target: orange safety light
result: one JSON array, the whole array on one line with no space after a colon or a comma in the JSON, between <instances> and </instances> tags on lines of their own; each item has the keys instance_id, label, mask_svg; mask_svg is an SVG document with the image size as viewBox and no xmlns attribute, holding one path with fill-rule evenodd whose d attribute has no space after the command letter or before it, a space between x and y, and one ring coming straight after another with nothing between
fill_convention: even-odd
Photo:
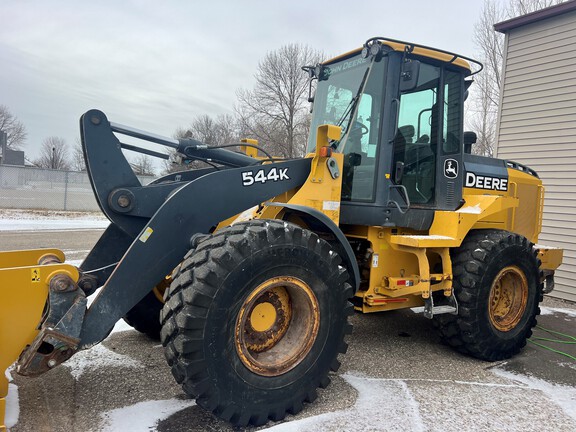
<instances>
[{"instance_id":1,"label":"orange safety light","mask_svg":"<svg viewBox=\"0 0 576 432\"><path fill-rule=\"evenodd\" d=\"M324 146L320 148L320 150L319 155L322 157L331 157L332 153L332 148L328 146Z\"/></svg>"}]
</instances>

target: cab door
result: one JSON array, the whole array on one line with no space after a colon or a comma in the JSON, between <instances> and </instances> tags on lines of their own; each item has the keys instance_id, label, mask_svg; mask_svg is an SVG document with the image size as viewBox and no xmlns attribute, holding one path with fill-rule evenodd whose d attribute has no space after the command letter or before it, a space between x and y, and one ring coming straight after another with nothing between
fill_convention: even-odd
<instances>
[{"instance_id":1,"label":"cab door","mask_svg":"<svg viewBox=\"0 0 576 432\"><path fill-rule=\"evenodd\" d=\"M417 84L414 88L400 93L397 126L393 142L392 170L394 183L402 188L409 200L410 205L407 211L419 209L424 210L455 210L460 203L462 187L462 74L443 69L438 66L421 62Z\"/></svg>"}]
</instances>

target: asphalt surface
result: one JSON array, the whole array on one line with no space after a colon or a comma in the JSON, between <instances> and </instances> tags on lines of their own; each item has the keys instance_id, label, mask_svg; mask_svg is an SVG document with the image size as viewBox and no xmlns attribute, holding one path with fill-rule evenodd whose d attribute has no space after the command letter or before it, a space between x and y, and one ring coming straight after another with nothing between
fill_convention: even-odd
<instances>
[{"instance_id":1,"label":"asphalt surface","mask_svg":"<svg viewBox=\"0 0 576 432\"><path fill-rule=\"evenodd\" d=\"M535 339L515 358L501 363L487 363L463 356L442 345L428 320L408 310L381 314L353 316L354 333L349 339L349 350L341 359L342 365L327 389L318 391L318 399L296 416L288 416L284 422L250 430L297 431L478 431L576 431L576 361L550 349L576 357L576 345ZM230 431L234 429L196 406L173 380L159 344L132 330L114 332L101 345L76 355L66 363L38 378L30 379L12 374L18 392L19 410L18 422L10 431L150 431ZM101 230L83 230L60 232L0 232L0 251L40 246L59 247L68 252L68 260L79 261L98 239ZM557 340L566 338L550 331L576 336L576 305L546 298L535 336Z\"/></svg>"}]
</instances>

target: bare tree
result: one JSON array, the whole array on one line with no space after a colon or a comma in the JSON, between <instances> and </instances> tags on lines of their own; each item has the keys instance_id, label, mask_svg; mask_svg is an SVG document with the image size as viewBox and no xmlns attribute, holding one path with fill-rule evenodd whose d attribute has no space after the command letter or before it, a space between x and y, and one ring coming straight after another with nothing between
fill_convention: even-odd
<instances>
[{"instance_id":1,"label":"bare tree","mask_svg":"<svg viewBox=\"0 0 576 432\"><path fill-rule=\"evenodd\" d=\"M491 157L493 156L494 146L496 139L497 109L498 104L492 102L494 98L493 91L493 87L488 82L490 75L486 74L478 77L476 81L476 97L473 103L476 110L473 115L468 116L468 127L477 133L477 141L473 148L473 153L480 155Z\"/></svg>"},{"instance_id":2,"label":"bare tree","mask_svg":"<svg viewBox=\"0 0 576 432\"><path fill-rule=\"evenodd\" d=\"M191 123L189 128L180 130L180 137L192 138L209 145L220 145L233 143L239 140L237 131L236 120L231 114L220 114L215 119L207 115L201 115L194 118Z\"/></svg>"},{"instance_id":3,"label":"bare tree","mask_svg":"<svg viewBox=\"0 0 576 432\"><path fill-rule=\"evenodd\" d=\"M34 161L35 165L44 168L62 170L68 170L70 167L68 160L68 149L65 140L61 138L53 136L45 139L42 143L40 157Z\"/></svg>"},{"instance_id":4,"label":"bare tree","mask_svg":"<svg viewBox=\"0 0 576 432\"><path fill-rule=\"evenodd\" d=\"M207 115L201 115L194 118L188 128L178 128L172 136L177 139L184 138L191 138L212 146L238 143L240 140L238 122L234 116L229 114L222 114L214 118ZM172 161L165 161L163 173L168 173L181 170L201 168L208 165L198 161L186 165L176 164ZM171 154L176 153L171 150Z\"/></svg>"},{"instance_id":5,"label":"bare tree","mask_svg":"<svg viewBox=\"0 0 576 432\"><path fill-rule=\"evenodd\" d=\"M238 104L236 111L241 122L240 128L258 139L263 147L280 156L289 157L301 156L305 151L309 121L309 108L307 100L308 90L308 82L307 75L301 70L301 66L317 64L324 55L304 45L296 44L289 44L275 51L269 52L259 64L255 77L256 81L255 87L251 90L241 90L237 92Z\"/></svg>"},{"instance_id":6,"label":"bare tree","mask_svg":"<svg viewBox=\"0 0 576 432\"><path fill-rule=\"evenodd\" d=\"M72 150L71 161L71 169L75 171L86 171L85 159L80 138L76 138L75 143Z\"/></svg>"},{"instance_id":7,"label":"bare tree","mask_svg":"<svg viewBox=\"0 0 576 432\"><path fill-rule=\"evenodd\" d=\"M478 137L477 143L473 148L474 153L492 157L496 138L496 126L502 79L502 69L504 53L504 36L494 30L494 24L509 19L545 8L562 2L562 0L510 0L506 5L496 0L485 0L483 9L474 29L474 41L480 52L481 60L486 68L476 77L473 93L474 97L469 106L468 126L476 132Z\"/></svg>"},{"instance_id":8,"label":"bare tree","mask_svg":"<svg viewBox=\"0 0 576 432\"><path fill-rule=\"evenodd\" d=\"M532 12L565 2L567 0L513 0L510 4L509 9L509 13L510 17L514 17L527 14Z\"/></svg>"},{"instance_id":9,"label":"bare tree","mask_svg":"<svg viewBox=\"0 0 576 432\"><path fill-rule=\"evenodd\" d=\"M10 111L6 106L0 104L0 131L4 131L7 135L7 145L10 149L17 150L21 148L25 143L27 135L25 127Z\"/></svg>"},{"instance_id":10,"label":"bare tree","mask_svg":"<svg viewBox=\"0 0 576 432\"><path fill-rule=\"evenodd\" d=\"M133 170L136 175L145 175L154 176L155 172L153 164L151 157L143 154L142 154L137 157L135 161L130 163Z\"/></svg>"}]
</instances>

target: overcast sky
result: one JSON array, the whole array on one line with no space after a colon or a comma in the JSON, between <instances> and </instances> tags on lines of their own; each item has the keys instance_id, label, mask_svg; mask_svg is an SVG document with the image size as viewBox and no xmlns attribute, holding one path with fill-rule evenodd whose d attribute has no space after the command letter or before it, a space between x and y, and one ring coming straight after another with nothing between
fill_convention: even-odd
<instances>
[{"instance_id":1,"label":"overcast sky","mask_svg":"<svg viewBox=\"0 0 576 432\"><path fill-rule=\"evenodd\" d=\"M424 44L474 57L477 51L473 43L473 29L482 8L482 0L413 0L343 1L339 0L279 1L217 1L101 0L89 2L50 0L1 0L0 5L0 105L5 105L26 126L28 137L24 150L28 159L36 159L43 139L50 136L63 137L70 146L79 137L78 118L92 107L103 110L112 121L170 137L178 126L187 126L195 115L230 113L236 101L236 89L253 87L253 76L259 61L268 52L290 43L302 43L333 56L361 46L368 37L383 36Z\"/></svg>"}]
</instances>

